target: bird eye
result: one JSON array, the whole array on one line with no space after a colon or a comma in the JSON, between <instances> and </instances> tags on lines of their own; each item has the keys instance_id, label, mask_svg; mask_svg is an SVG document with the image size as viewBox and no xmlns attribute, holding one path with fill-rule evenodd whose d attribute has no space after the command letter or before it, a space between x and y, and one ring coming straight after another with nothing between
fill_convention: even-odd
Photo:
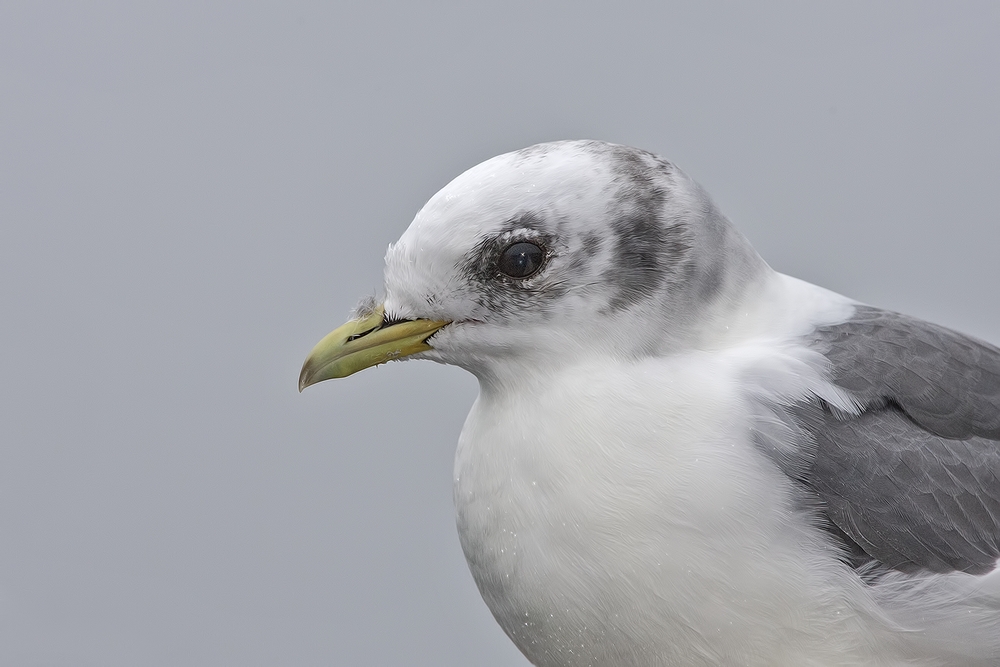
<instances>
[{"instance_id":1,"label":"bird eye","mask_svg":"<svg viewBox=\"0 0 1000 667\"><path fill-rule=\"evenodd\" d=\"M499 271L507 276L520 279L529 277L537 272L541 267L544 257L544 252L540 246L527 242L516 242L504 249L499 258L498 267Z\"/></svg>"}]
</instances>

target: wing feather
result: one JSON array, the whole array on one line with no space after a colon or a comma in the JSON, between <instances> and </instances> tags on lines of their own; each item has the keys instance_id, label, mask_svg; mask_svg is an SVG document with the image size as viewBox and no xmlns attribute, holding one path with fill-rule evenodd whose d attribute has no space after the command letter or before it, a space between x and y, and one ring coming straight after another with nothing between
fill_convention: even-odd
<instances>
[{"instance_id":1,"label":"wing feather","mask_svg":"<svg viewBox=\"0 0 1000 667\"><path fill-rule=\"evenodd\" d=\"M850 538L852 553L858 547L883 566L900 570L989 572L1000 557L1000 348L933 324L887 311L860 305L851 321L818 329L809 342L829 359L832 381L863 407L859 415L847 415L820 402L800 410L814 413L802 421L815 439L815 456L803 482L818 495L836 534Z\"/></svg>"}]
</instances>

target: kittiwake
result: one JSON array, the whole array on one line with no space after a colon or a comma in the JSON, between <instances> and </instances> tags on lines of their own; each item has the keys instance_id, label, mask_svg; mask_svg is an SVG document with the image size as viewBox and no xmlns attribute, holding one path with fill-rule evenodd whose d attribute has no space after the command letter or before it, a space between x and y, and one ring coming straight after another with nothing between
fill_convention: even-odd
<instances>
[{"instance_id":1,"label":"kittiwake","mask_svg":"<svg viewBox=\"0 0 1000 667\"><path fill-rule=\"evenodd\" d=\"M646 151L595 141L546 143L493 158L462 174L429 200L386 256L384 301L363 301L352 320L322 339L302 366L299 388L398 358L422 358L463 367L478 377L480 392L461 433L455 458L454 495L461 544L479 590L499 624L531 663L540 667L930 665L1000 665L1000 348L943 327L858 302L772 270L699 187L673 164Z\"/></svg>"}]
</instances>

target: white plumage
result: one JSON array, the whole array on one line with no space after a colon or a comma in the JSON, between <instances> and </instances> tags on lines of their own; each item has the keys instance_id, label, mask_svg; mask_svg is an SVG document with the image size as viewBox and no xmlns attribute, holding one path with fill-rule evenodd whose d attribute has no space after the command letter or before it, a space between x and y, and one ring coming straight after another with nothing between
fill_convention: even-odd
<instances>
[{"instance_id":1,"label":"white plumage","mask_svg":"<svg viewBox=\"0 0 1000 667\"><path fill-rule=\"evenodd\" d=\"M402 320L446 322L414 356L462 366L480 378L480 393L460 437L455 464L455 499L461 543L480 591L500 625L532 663L539 666L712 665L1000 665L1000 575L994 569L1000 512L1000 350L946 330L872 308L771 270L694 184L671 164L642 151L595 142L559 142L494 158L462 175L430 200L387 256L383 332ZM941 369L940 378L885 358L880 340L912 340L921 365ZM924 415L940 388L951 397L973 391L972 417L950 404L939 409L954 434ZM974 365L981 380L952 391L950 369ZM856 469L877 481L848 494L852 481L827 471ZM912 484L896 476L898 458L919 473ZM371 364L412 352L397 350Z\"/></svg>"}]
</instances>

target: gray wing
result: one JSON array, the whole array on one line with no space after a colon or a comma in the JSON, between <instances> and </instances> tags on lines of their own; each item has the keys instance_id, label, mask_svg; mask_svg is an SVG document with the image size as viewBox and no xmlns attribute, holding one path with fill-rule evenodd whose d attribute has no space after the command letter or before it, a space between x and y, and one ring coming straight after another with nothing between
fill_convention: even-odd
<instances>
[{"instance_id":1,"label":"gray wing","mask_svg":"<svg viewBox=\"0 0 1000 667\"><path fill-rule=\"evenodd\" d=\"M833 382L851 394L864 410L857 416L842 414L824 404L803 409L798 416L815 438L815 458L801 481L818 495L832 532L843 540L855 565L875 561L886 567L901 570L988 572L1000 557L1000 349L948 329L899 314L862 306L848 322L817 329L809 343L829 358Z\"/></svg>"}]
</instances>

